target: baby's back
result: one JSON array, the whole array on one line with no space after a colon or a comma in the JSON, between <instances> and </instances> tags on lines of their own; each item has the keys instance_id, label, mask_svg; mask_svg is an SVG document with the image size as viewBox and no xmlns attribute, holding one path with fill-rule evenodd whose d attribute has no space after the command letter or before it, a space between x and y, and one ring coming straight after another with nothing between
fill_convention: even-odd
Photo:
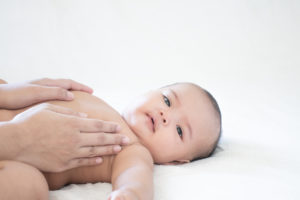
<instances>
[{"instance_id":1,"label":"baby's back","mask_svg":"<svg viewBox=\"0 0 300 200\"><path fill-rule=\"evenodd\" d=\"M127 135L130 139L131 143L137 142L137 139L133 132L130 130L126 123L118 112L102 100L96 97L86 93L80 92L73 92L75 97L73 101L69 102L57 101L50 102L50 103L70 108L76 111L86 113L88 116L88 118L92 118L99 119L107 121L112 121L118 123L121 127L121 134ZM67 184L74 183L86 183L107 182L111 182L112 167L113 161L115 156L104 156L102 164L96 166L86 167L81 167L69 170L64 172L58 173L44 173L45 176L49 185L50 189L58 189L62 187ZM84 134L90 134L88 133L81 133Z\"/></svg>"}]
</instances>

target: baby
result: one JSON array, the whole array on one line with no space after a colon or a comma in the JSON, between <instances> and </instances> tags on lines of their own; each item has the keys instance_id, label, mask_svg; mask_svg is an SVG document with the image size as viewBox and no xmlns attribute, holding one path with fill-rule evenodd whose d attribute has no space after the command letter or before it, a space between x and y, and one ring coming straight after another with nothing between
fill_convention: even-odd
<instances>
[{"instance_id":1,"label":"baby","mask_svg":"<svg viewBox=\"0 0 300 200\"><path fill-rule=\"evenodd\" d=\"M208 157L213 153L219 140L221 133L221 114L217 102L209 92L192 83L176 83L150 92L133 101L125 110L122 115L100 99L87 93L79 92L73 92L75 98L72 102L54 101L49 103L68 107L79 112L87 113L88 117L109 121L117 122L121 127L121 133L130 138L130 145L123 147L122 151L116 155L103 157L103 161L101 165L88 167L81 167L58 173L42 173L35 171L41 175L31 174L39 184L46 200L48 197L48 187L52 190L56 190L68 184L75 183L85 183L108 182L112 183L113 190L108 199L153 199L153 163L160 164L175 164L186 163L196 159ZM12 117L23 110L12 111ZM90 148L91 156L94 156L94 149Z\"/></svg>"}]
</instances>

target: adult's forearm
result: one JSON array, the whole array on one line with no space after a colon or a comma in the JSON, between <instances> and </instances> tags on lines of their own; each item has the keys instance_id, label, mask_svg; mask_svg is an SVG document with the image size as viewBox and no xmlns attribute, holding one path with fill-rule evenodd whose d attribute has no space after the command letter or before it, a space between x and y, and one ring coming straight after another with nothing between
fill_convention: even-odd
<instances>
[{"instance_id":1,"label":"adult's forearm","mask_svg":"<svg viewBox=\"0 0 300 200\"><path fill-rule=\"evenodd\" d=\"M0 122L0 160L14 160L20 151L22 147L16 142L20 140L19 134L19 131L17 125L10 122Z\"/></svg>"},{"instance_id":2,"label":"adult's forearm","mask_svg":"<svg viewBox=\"0 0 300 200\"><path fill-rule=\"evenodd\" d=\"M5 91L1 88L1 83L0 85L0 109L8 109L7 106L7 102L9 102L9 100L6 94L5 95Z\"/></svg>"},{"instance_id":3,"label":"adult's forearm","mask_svg":"<svg viewBox=\"0 0 300 200\"><path fill-rule=\"evenodd\" d=\"M1 86L1 84L7 84L7 82L5 80L1 79L0 80L0 98L1 96L0 101L0 108L2 108L4 104L3 101L4 103L5 94L4 96L3 90Z\"/></svg>"}]
</instances>

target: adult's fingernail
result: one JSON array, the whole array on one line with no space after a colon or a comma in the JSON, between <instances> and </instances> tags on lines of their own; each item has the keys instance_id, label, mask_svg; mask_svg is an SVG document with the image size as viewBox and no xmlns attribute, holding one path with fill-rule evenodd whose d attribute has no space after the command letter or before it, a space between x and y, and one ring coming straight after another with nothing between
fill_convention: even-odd
<instances>
[{"instance_id":1,"label":"adult's fingernail","mask_svg":"<svg viewBox=\"0 0 300 200\"><path fill-rule=\"evenodd\" d=\"M72 93L68 91L67 94L67 98L71 100L75 97L74 96L73 93Z\"/></svg>"},{"instance_id":2,"label":"adult's fingernail","mask_svg":"<svg viewBox=\"0 0 300 200\"><path fill-rule=\"evenodd\" d=\"M121 130L121 129L120 125L117 125L116 128L116 132L122 131Z\"/></svg>"},{"instance_id":3,"label":"adult's fingernail","mask_svg":"<svg viewBox=\"0 0 300 200\"><path fill-rule=\"evenodd\" d=\"M119 146L114 146L113 148L115 152L119 152L121 149L121 147Z\"/></svg>"},{"instance_id":4,"label":"adult's fingernail","mask_svg":"<svg viewBox=\"0 0 300 200\"><path fill-rule=\"evenodd\" d=\"M103 161L101 157L100 157L96 159L96 163L101 163Z\"/></svg>"},{"instance_id":5,"label":"adult's fingernail","mask_svg":"<svg viewBox=\"0 0 300 200\"><path fill-rule=\"evenodd\" d=\"M128 144L130 140L129 139L128 137L124 137L122 140L122 144Z\"/></svg>"},{"instance_id":6,"label":"adult's fingernail","mask_svg":"<svg viewBox=\"0 0 300 200\"><path fill-rule=\"evenodd\" d=\"M86 115L88 114L79 112L80 117L82 117L86 118L88 116Z\"/></svg>"}]
</instances>

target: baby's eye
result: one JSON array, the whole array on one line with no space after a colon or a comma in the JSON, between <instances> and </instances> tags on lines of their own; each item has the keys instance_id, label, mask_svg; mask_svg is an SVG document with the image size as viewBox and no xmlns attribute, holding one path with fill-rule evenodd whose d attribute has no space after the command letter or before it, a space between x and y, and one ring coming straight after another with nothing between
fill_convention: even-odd
<instances>
[{"instance_id":1,"label":"baby's eye","mask_svg":"<svg viewBox=\"0 0 300 200\"><path fill-rule=\"evenodd\" d=\"M171 103L169 99L168 100L168 96L167 98L164 94L163 97L164 101L169 108L171 105Z\"/></svg>"},{"instance_id":2,"label":"baby's eye","mask_svg":"<svg viewBox=\"0 0 300 200\"><path fill-rule=\"evenodd\" d=\"M180 136L181 139L183 135L181 127L177 125L176 127L178 135Z\"/></svg>"}]
</instances>

